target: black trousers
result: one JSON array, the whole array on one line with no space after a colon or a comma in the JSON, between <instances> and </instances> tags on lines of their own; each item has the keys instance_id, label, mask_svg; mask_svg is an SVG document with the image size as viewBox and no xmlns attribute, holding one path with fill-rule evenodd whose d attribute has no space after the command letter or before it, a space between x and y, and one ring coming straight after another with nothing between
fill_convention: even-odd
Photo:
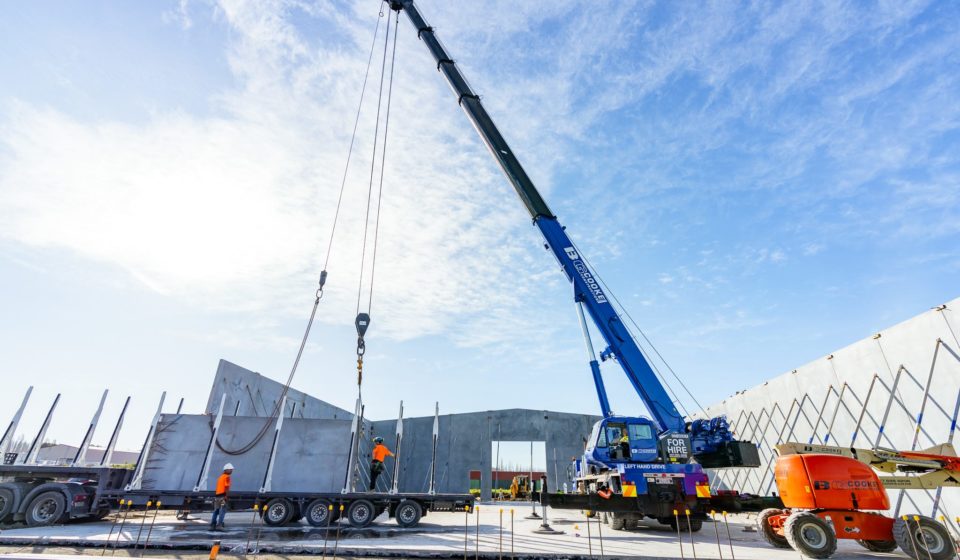
<instances>
[{"instance_id":1,"label":"black trousers","mask_svg":"<svg viewBox=\"0 0 960 560\"><path fill-rule=\"evenodd\" d=\"M376 487L376 482L378 477L384 470L384 464L382 461L372 460L371 464L370 473L370 486L369 490L373 491Z\"/></svg>"}]
</instances>

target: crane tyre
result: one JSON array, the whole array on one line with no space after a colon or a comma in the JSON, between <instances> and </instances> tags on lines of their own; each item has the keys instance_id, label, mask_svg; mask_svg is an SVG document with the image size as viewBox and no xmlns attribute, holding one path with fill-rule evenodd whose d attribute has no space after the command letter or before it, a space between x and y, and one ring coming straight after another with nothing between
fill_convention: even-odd
<instances>
[{"instance_id":1,"label":"crane tyre","mask_svg":"<svg viewBox=\"0 0 960 560\"><path fill-rule=\"evenodd\" d=\"M6 488L0 487L0 523L7 523L12 516L17 506L13 490Z\"/></svg>"},{"instance_id":2,"label":"crane tyre","mask_svg":"<svg viewBox=\"0 0 960 560\"><path fill-rule=\"evenodd\" d=\"M330 501L322 498L318 498L313 500L307 505L304 516L308 524L314 527L325 527L333 522L335 519L333 507Z\"/></svg>"},{"instance_id":3,"label":"crane tyre","mask_svg":"<svg viewBox=\"0 0 960 560\"><path fill-rule=\"evenodd\" d=\"M955 551L954 542L944 526L925 516L919 516L919 521L914 521L911 515L906 521L901 518L895 519L893 527L893 536L897 544L908 557L916 559L941 560L949 560L954 557Z\"/></svg>"},{"instance_id":4,"label":"crane tyre","mask_svg":"<svg viewBox=\"0 0 960 560\"><path fill-rule=\"evenodd\" d=\"M610 520L609 525L612 529L620 531L625 530L626 526L626 519L622 516L618 515L615 513L611 513L609 518Z\"/></svg>"},{"instance_id":5,"label":"crane tyre","mask_svg":"<svg viewBox=\"0 0 960 560\"><path fill-rule=\"evenodd\" d=\"M66 497L59 491L53 490L51 491L43 492L32 498L25 512L25 519L28 526L35 527L53 525L61 522L68 514Z\"/></svg>"},{"instance_id":6,"label":"crane tyre","mask_svg":"<svg viewBox=\"0 0 960 560\"><path fill-rule=\"evenodd\" d=\"M703 523L702 519L690 518L688 523L687 517L681 517L679 520L679 531L684 532L699 532L702 528ZM678 531L678 521L676 517L670 518L667 523L673 531Z\"/></svg>"},{"instance_id":7,"label":"crane tyre","mask_svg":"<svg viewBox=\"0 0 960 560\"><path fill-rule=\"evenodd\" d=\"M361 499L352 502L347 509L347 517L350 525L356 528L364 528L370 525L377 516L376 509L373 503L368 500Z\"/></svg>"},{"instance_id":8,"label":"crane tyre","mask_svg":"<svg viewBox=\"0 0 960 560\"><path fill-rule=\"evenodd\" d=\"M776 532L775 528L771 523L771 517L780 516L784 514L783 510L775 508L769 508L761 511L756 519L757 529L764 541L776 548L782 548L786 549L791 547L786 538L786 537Z\"/></svg>"},{"instance_id":9,"label":"crane tyre","mask_svg":"<svg viewBox=\"0 0 960 560\"><path fill-rule=\"evenodd\" d=\"M837 539L830 525L815 514L808 512L794 512L787 519L784 525L784 531L787 540L792 548L803 555L811 558L820 559L828 558L836 552L837 546Z\"/></svg>"},{"instance_id":10,"label":"crane tyre","mask_svg":"<svg viewBox=\"0 0 960 560\"><path fill-rule=\"evenodd\" d=\"M400 527L407 528L415 527L419 522L422 516L422 508L416 501L405 499L398 504L395 510L394 515L397 523Z\"/></svg>"},{"instance_id":11,"label":"crane tyre","mask_svg":"<svg viewBox=\"0 0 960 560\"><path fill-rule=\"evenodd\" d=\"M886 553L894 551L898 545L896 541L874 540L857 540L856 542L869 551Z\"/></svg>"},{"instance_id":12,"label":"crane tyre","mask_svg":"<svg viewBox=\"0 0 960 560\"><path fill-rule=\"evenodd\" d=\"M288 498L273 498L267 502L263 510L263 522L269 526L282 526L290 522L294 515L294 505Z\"/></svg>"}]
</instances>

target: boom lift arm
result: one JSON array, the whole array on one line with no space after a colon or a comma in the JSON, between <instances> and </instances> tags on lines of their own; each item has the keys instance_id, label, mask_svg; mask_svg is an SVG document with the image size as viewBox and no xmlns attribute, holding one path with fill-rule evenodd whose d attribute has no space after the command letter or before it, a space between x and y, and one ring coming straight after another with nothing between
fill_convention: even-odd
<instances>
[{"instance_id":1,"label":"boom lift arm","mask_svg":"<svg viewBox=\"0 0 960 560\"><path fill-rule=\"evenodd\" d=\"M742 444L734 441L726 419L722 417L705 420L695 420L688 425L648 362L586 262L525 171L523 167L457 66L419 11L413 0L385 0L394 11L404 11L435 60L440 71L457 97L458 103L470 120L520 198L546 242L545 247L552 252L574 287L574 297L582 318L584 308L607 345L601 356L615 358L656 422L661 436L689 433L694 455L701 454L703 459L717 467L742 465L725 463L716 457L726 456L726 444ZM580 319L587 342L590 365L604 417L610 417L612 413L585 323Z\"/></svg>"},{"instance_id":2,"label":"boom lift arm","mask_svg":"<svg viewBox=\"0 0 960 560\"><path fill-rule=\"evenodd\" d=\"M879 449L848 448L844 447L787 442L774 447L779 456L815 454L831 455L851 458L868 465L878 471L891 474L900 473L894 476L879 476L880 480L887 489L933 489L943 487L960 487L960 460L951 444L942 444L929 449L914 452Z\"/></svg>"}]
</instances>

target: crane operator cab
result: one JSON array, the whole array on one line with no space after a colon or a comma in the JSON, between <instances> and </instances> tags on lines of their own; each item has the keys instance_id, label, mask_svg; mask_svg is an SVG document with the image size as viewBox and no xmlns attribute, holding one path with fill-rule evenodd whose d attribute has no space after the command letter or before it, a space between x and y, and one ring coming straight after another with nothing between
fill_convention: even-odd
<instances>
[{"instance_id":1,"label":"crane operator cab","mask_svg":"<svg viewBox=\"0 0 960 560\"><path fill-rule=\"evenodd\" d=\"M622 462L659 463L662 459L655 423L649 418L612 416L595 424L587 447L587 456L591 459L605 464Z\"/></svg>"}]
</instances>

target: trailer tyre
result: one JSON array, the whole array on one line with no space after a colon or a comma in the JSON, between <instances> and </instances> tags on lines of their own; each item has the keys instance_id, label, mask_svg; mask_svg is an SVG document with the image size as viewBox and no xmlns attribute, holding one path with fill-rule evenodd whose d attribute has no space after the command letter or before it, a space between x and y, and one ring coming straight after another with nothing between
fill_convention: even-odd
<instances>
[{"instance_id":1,"label":"trailer tyre","mask_svg":"<svg viewBox=\"0 0 960 560\"><path fill-rule=\"evenodd\" d=\"M350 504L347 511L347 515L350 525L356 528L364 528L370 525L376 517L376 509L371 501L362 499L354 501Z\"/></svg>"},{"instance_id":2,"label":"trailer tyre","mask_svg":"<svg viewBox=\"0 0 960 560\"><path fill-rule=\"evenodd\" d=\"M62 521L67 515L67 505L65 496L60 491L48 491L41 493L32 499L26 510L25 519L28 525L32 527L44 526L56 524Z\"/></svg>"},{"instance_id":3,"label":"trailer tyre","mask_svg":"<svg viewBox=\"0 0 960 560\"><path fill-rule=\"evenodd\" d=\"M285 498L275 498L268 501L264 509L263 518L264 523L270 526L281 526L290 522L294 515L294 506L292 502Z\"/></svg>"},{"instance_id":4,"label":"trailer tyre","mask_svg":"<svg viewBox=\"0 0 960 560\"><path fill-rule=\"evenodd\" d=\"M932 560L948 560L954 557L954 547L952 539L944 526L929 517L919 516L919 521L915 521L909 515L907 521L899 518L894 521L893 530L894 539L903 552L911 558L922 558Z\"/></svg>"},{"instance_id":5,"label":"trailer tyre","mask_svg":"<svg viewBox=\"0 0 960 560\"><path fill-rule=\"evenodd\" d=\"M317 498L309 503L306 509L305 516L309 525L316 527L324 527L332 523L335 519L334 512L330 501L322 498Z\"/></svg>"},{"instance_id":6,"label":"trailer tyre","mask_svg":"<svg viewBox=\"0 0 960 560\"><path fill-rule=\"evenodd\" d=\"M872 540L857 540L856 542L868 550L875 552L880 552L885 553L894 551L898 546L896 541Z\"/></svg>"},{"instance_id":7,"label":"trailer tyre","mask_svg":"<svg viewBox=\"0 0 960 560\"><path fill-rule=\"evenodd\" d=\"M784 514L783 510L775 508L768 508L760 512L757 519L757 528L764 541L776 548L782 548L786 549L791 547L786 538L786 537L778 533L771 522L771 518L776 517L775 523L782 523L782 518L778 517Z\"/></svg>"},{"instance_id":8,"label":"trailer tyre","mask_svg":"<svg viewBox=\"0 0 960 560\"><path fill-rule=\"evenodd\" d=\"M811 558L820 559L828 558L836 552L837 546L837 539L831 527L821 518L811 512L795 512L788 517L784 525L784 531L787 540L792 548L803 555Z\"/></svg>"},{"instance_id":9,"label":"trailer tyre","mask_svg":"<svg viewBox=\"0 0 960 560\"><path fill-rule=\"evenodd\" d=\"M410 500L402 500L397 506L394 514L397 523L400 527L407 528L415 527L419 522L422 516L422 508L416 501Z\"/></svg>"},{"instance_id":10,"label":"trailer tyre","mask_svg":"<svg viewBox=\"0 0 960 560\"><path fill-rule=\"evenodd\" d=\"M4 523L8 522L16 508L16 505L13 491L8 488L0 488L0 523Z\"/></svg>"}]
</instances>

